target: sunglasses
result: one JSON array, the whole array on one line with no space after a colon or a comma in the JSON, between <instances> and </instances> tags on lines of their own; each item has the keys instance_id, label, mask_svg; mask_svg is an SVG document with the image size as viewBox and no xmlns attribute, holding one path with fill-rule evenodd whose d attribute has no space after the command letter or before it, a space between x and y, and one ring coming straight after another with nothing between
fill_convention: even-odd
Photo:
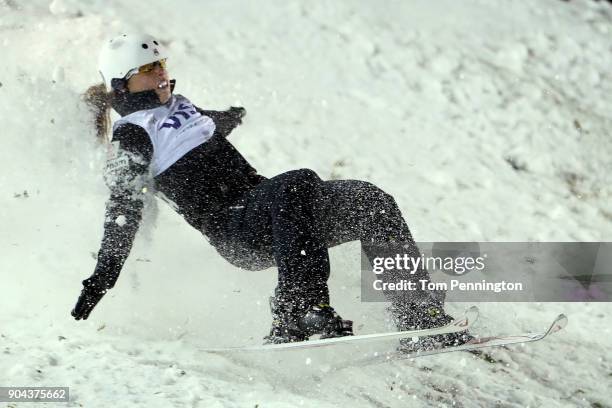
<instances>
[{"instance_id":1,"label":"sunglasses","mask_svg":"<svg viewBox=\"0 0 612 408\"><path fill-rule=\"evenodd\" d=\"M129 71L124 78L127 80L133 76L140 73L148 73L154 70L156 68L155 67L159 65L162 69L166 69L167 66L166 59L160 59L162 60L155 61L151 63L143 65L137 68L135 68Z\"/></svg>"}]
</instances>

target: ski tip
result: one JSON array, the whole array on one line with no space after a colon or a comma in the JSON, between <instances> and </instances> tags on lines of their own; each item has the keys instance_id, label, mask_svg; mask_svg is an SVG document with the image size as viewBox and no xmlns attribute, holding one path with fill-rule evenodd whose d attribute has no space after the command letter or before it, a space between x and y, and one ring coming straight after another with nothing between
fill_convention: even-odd
<instances>
[{"instance_id":1,"label":"ski tip","mask_svg":"<svg viewBox=\"0 0 612 408\"><path fill-rule=\"evenodd\" d=\"M559 331L566 327L568 323L568 319L566 315L565 314L561 314L557 316L557 317L553 322L550 327L548 331L548 333L554 333Z\"/></svg>"},{"instance_id":2,"label":"ski tip","mask_svg":"<svg viewBox=\"0 0 612 408\"><path fill-rule=\"evenodd\" d=\"M474 313L478 314L479 312L479 310L477 306L473 305L467 309L465 313L468 314L474 314Z\"/></svg>"},{"instance_id":3,"label":"ski tip","mask_svg":"<svg viewBox=\"0 0 612 408\"><path fill-rule=\"evenodd\" d=\"M472 306L466 310L464 314L461 318L454 321L451 324L455 327L461 328L462 330L466 330L475 323L478 318L479 314L479 310L476 306Z\"/></svg>"},{"instance_id":4,"label":"ski tip","mask_svg":"<svg viewBox=\"0 0 612 408\"><path fill-rule=\"evenodd\" d=\"M478 319L479 315L479 310L477 306L472 306L466 310L465 314L465 318L469 321L470 325L474 323Z\"/></svg>"}]
</instances>

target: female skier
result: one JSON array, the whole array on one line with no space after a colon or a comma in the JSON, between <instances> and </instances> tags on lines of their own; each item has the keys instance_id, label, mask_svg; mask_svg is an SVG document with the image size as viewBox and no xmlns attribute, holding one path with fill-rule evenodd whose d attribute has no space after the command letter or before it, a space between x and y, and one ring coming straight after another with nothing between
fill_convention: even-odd
<instances>
[{"instance_id":1,"label":"female skier","mask_svg":"<svg viewBox=\"0 0 612 408\"><path fill-rule=\"evenodd\" d=\"M221 256L234 265L249 270L260 270L274 266L278 267L278 284L271 302L273 321L266 343L305 341L314 333L326 337L352 335L352 322L342 319L330 305L327 283L330 271L327 248L344 242L360 240L369 259L375 258L375 248L391 244L404 246L407 255L419 257L419 251L393 198L372 184L355 180L322 181L314 171L306 169L294 170L269 178L260 175L225 138L239 125L246 112L243 108L233 107L225 111L202 110L184 96L173 93L175 81L168 78L166 49L153 37L145 34L125 34L108 41L100 52L99 67L105 84L90 88L88 98L100 108L96 122L100 133L105 133L110 106L122 117L113 124L112 146L116 149L107 162L106 180L111 192L106 208L103 238L93 274L83 281L83 289L72 312L75 320L86 319L107 291L114 286L130 250L139 225L145 196L154 193L171 202L174 208L188 223L206 236ZM387 293L391 305L389 309L399 330L436 327L453 319L443 311L444 292L413 292L409 294ZM420 349L465 342L469 334L457 334L432 336L419 344ZM383 274L383 280L430 280L426 270L421 267L414 275L399 270Z\"/></svg>"}]
</instances>

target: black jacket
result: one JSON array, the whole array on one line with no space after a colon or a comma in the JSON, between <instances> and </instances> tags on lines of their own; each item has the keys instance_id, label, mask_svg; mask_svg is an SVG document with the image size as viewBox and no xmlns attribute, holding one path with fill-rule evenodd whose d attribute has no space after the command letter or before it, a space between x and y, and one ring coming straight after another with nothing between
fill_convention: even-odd
<instances>
[{"instance_id":1,"label":"black jacket","mask_svg":"<svg viewBox=\"0 0 612 408\"><path fill-rule=\"evenodd\" d=\"M226 138L233 129L240 124L245 112L243 108L233 108L226 111L208 111L195 108L201 113L211 118L216 126L214 134L209 140L190 151L162 173L153 178L149 176L149 164L153 155L153 147L146 130L134 124L122 124L113 133L113 142L119 142L120 151L129 159L129 165L124 167L109 186L111 193L107 203L103 237L94 273L89 279L89 284L112 289L130 252L141 218L145 195L157 191L176 204L175 209L192 226L207 235L213 243L222 239L222 228L226 221L228 209L238 197L264 180ZM161 104L153 90L134 94L116 94L112 102L113 108L123 116L135 111L157 107Z\"/></svg>"}]
</instances>

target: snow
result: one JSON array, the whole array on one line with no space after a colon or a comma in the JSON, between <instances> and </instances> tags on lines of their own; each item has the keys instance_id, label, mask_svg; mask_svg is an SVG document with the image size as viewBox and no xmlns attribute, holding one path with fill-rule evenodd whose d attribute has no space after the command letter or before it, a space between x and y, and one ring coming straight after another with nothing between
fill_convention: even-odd
<instances>
[{"instance_id":1,"label":"snow","mask_svg":"<svg viewBox=\"0 0 612 408\"><path fill-rule=\"evenodd\" d=\"M308 2L259 1L161 2L0 0L0 104L4 144L0 156L4 171L0 175L0 270L2 274L0 385L70 386L72 407L142 406L153 407L284 407L525 406L611 406L610 303L483 303L475 331L486 335L543 330L558 312L570 316L567 329L542 342L495 351L496 365L458 353L365 367L350 367L351 354L316 351L260 357L222 356L199 352L197 348L257 344L270 327L268 299L274 287L275 271L243 272L224 262L200 235L164 204L151 203L134 248L116 287L107 294L87 321L75 321L68 315L78 296L82 280L92 272L102 230L106 188L102 179L105 150L96 144L90 116L80 97L84 90L99 80L95 64L102 39L122 28L156 33L173 53L168 65L179 92L205 108L223 109L231 105L245 106L249 114L230 139L259 171L268 176L299 167L312 168L324 178L354 178L372 181L394 196L418 241L609 241L612 235L611 156L612 56L609 38L612 10L606 2L541 0L388 1L382 5L364 1ZM382 304L359 303L359 245L352 243L330 250L332 304L364 334L386 329ZM448 304L449 312L459 314L468 304Z\"/></svg>"}]
</instances>

